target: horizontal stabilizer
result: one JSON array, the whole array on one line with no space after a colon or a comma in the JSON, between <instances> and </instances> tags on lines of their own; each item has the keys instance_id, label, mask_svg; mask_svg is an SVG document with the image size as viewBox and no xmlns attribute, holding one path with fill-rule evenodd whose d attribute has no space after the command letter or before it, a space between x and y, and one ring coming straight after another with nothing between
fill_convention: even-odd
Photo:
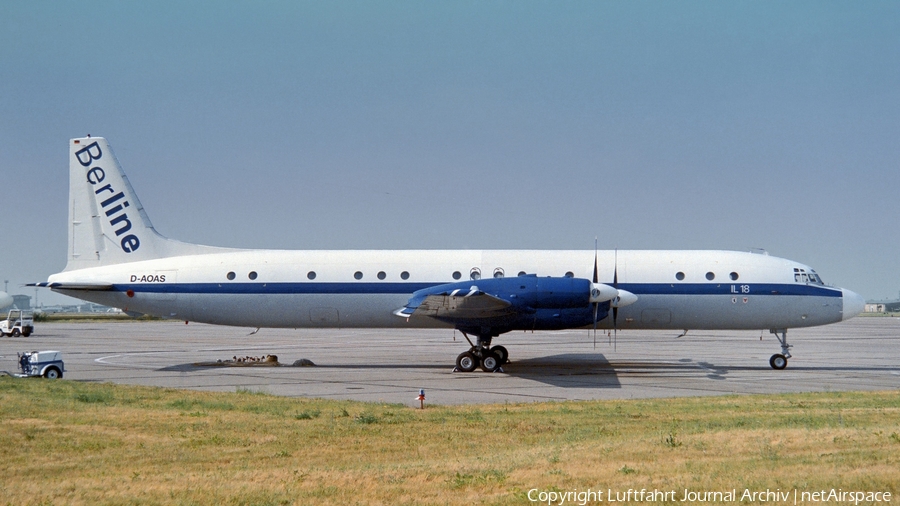
<instances>
[{"instance_id":1,"label":"horizontal stabilizer","mask_svg":"<svg viewBox=\"0 0 900 506\"><path fill-rule=\"evenodd\" d=\"M49 282L42 282L40 283L30 283L25 286L46 287L55 290L69 290L92 291L113 291L113 284L107 284L71 283Z\"/></svg>"}]
</instances>

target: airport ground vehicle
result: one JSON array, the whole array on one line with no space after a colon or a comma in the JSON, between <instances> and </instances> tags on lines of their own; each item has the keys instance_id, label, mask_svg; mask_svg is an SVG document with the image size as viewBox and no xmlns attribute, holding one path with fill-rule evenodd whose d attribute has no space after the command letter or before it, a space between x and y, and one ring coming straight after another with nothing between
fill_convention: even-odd
<instances>
[{"instance_id":1,"label":"airport ground vehicle","mask_svg":"<svg viewBox=\"0 0 900 506\"><path fill-rule=\"evenodd\" d=\"M22 372L15 375L18 377L37 377L42 376L49 379L58 379L63 377L64 369L64 363L62 359L62 353L59 351L34 351L17 354L20 368Z\"/></svg>"},{"instance_id":2,"label":"airport ground vehicle","mask_svg":"<svg viewBox=\"0 0 900 506\"><path fill-rule=\"evenodd\" d=\"M34 331L33 316L33 311L29 310L21 310L15 309L9 311L7 319L0 321L0 336L8 336L17 337L21 336L28 337Z\"/></svg>"}]
</instances>

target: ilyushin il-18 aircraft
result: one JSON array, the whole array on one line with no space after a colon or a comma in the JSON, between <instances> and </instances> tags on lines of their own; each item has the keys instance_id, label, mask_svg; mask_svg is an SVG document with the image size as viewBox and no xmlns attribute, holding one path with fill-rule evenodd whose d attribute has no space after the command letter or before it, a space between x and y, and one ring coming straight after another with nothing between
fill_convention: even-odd
<instances>
[{"instance_id":1,"label":"ilyushin il-18 aircraft","mask_svg":"<svg viewBox=\"0 0 900 506\"><path fill-rule=\"evenodd\" d=\"M718 251L626 251L494 250L321 250L301 251L233 249L183 243L163 237L156 231L105 138L71 139L67 266L63 271L31 286L44 286L63 294L133 312L181 320L234 326L295 328L453 328L462 332L471 346L455 359L458 371L498 371L510 356L503 346L492 346L493 339L511 331L542 331L585 328L613 331L638 329L771 330L782 350L770 357L773 369L784 369L790 356L787 329L824 325L848 319L863 311L863 297L846 289L826 285L813 269L797 262L754 252Z\"/></svg>"}]
</instances>

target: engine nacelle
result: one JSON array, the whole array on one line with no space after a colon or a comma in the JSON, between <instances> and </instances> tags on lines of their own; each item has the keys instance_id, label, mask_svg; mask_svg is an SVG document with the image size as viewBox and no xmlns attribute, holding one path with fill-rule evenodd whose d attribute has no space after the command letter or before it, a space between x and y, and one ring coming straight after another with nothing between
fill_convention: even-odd
<instances>
[{"instance_id":1,"label":"engine nacelle","mask_svg":"<svg viewBox=\"0 0 900 506\"><path fill-rule=\"evenodd\" d=\"M587 326L606 317L614 300L623 306L637 299L634 295L606 284L594 283L586 279L570 277L538 277L532 274L515 277L473 280L439 285L414 292L405 307L397 310L396 315L406 317L416 315L432 317L471 332L482 332L489 328L493 332L506 332L512 330L554 330Z\"/></svg>"},{"instance_id":2,"label":"engine nacelle","mask_svg":"<svg viewBox=\"0 0 900 506\"><path fill-rule=\"evenodd\" d=\"M428 288L415 292L406 307L418 307L417 302L430 295L442 295L458 297L486 294L506 301L521 312L532 312L539 309L558 309L583 308L594 302L610 300L616 296L605 289L606 285L596 285L585 279L564 277L538 277L534 275L525 275L512 278L494 278L451 283Z\"/></svg>"}]
</instances>

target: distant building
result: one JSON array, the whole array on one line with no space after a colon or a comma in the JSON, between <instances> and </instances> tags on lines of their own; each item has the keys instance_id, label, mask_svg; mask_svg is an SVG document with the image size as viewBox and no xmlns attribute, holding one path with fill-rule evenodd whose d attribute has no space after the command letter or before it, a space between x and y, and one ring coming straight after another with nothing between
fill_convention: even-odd
<instances>
[{"instance_id":1,"label":"distant building","mask_svg":"<svg viewBox=\"0 0 900 506\"><path fill-rule=\"evenodd\" d=\"M864 312L870 313L900 312L900 300L871 300L866 302Z\"/></svg>"},{"instance_id":2,"label":"distant building","mask_svg":"<svg viewBox=\"0 0 900 506\"><path fill-rule=\"evenodd\" d=\"M12 295L14 301L13 304L14 307L24 310L31 309L31 296L23 295Z\"/></svg>"},{"instance_id":3,"label":"distant building","mask_svg":"<svg viewBox=\"0 0 900 506\"><path fill-rule=\"evenodd\" d=\"M46 305L41 307L40 311L48 314L63 313L72 313L76 314L89 313L121 313L122 309L114 308L94 303L82 303L84 304L70 305L56 305L50 306Z\"/></svg>"}]
</instances>

